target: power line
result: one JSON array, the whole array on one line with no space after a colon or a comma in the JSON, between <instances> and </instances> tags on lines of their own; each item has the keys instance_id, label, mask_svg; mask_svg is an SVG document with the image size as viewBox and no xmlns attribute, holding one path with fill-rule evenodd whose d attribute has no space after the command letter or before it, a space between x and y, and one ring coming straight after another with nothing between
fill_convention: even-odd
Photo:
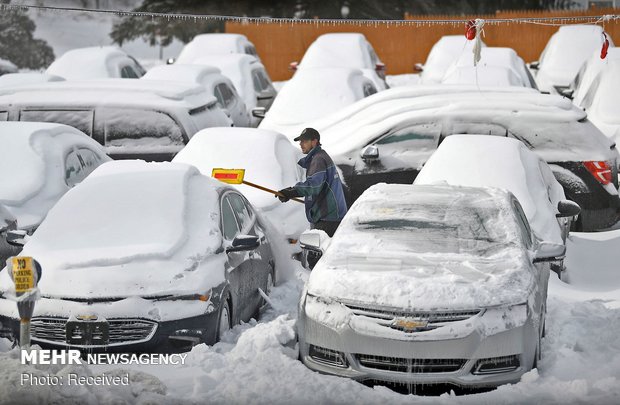
<instances>
[{"instance_id":1,"label":"power line","mask_svg":"<svg viewBox=\"0 0 620 405\"><path fill-rule=\"evenodd\" d=\"M213 20L222 22L229 21L238 23L259 24L299 24L332 25L350 24L355 25L397 25L449 25L466 24L469 19L414 19L392 20L382 19L378 20L362 19L328 19L253 17L203 14L165 13L96 9L27 5L0 4L0 10L14 10L27 11L31 9L54 12L73 12L115 15L121 17L136 17L161 18L192 21L199 21ZM592 24L620 20L620 15L614 14L609 15L585 16L547 17L501 18L489 18L484 20L487 25L495 25L509 23L525 23L549 25L560 25L581 23Z\"/></svg>"}]
</instances>

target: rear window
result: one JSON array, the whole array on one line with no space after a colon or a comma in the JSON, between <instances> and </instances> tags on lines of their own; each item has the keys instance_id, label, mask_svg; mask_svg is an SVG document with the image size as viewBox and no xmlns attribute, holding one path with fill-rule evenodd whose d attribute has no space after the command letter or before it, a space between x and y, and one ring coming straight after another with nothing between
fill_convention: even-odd
<instances>
[{"instance_id":1,"label":"rear window","mask_svg":"<svg viewBox=\"0 0 620 405\"><path fill-rule=\"evenodd\" d=\"M21 110L19 119L20 121L37 122L45 122L65 124L74 127L90 136L93 134L93 120L94 112L91 110Z\"/></svg>"},{"instance_id":2,"label":"rear window","mask_svg":"<svg viewBox=\"0 0 620 405\"><path fill-rule=\"evenodd\" d=\"M156 111L123 109L117 108L105 108L97 111L97 121L103 123L103 127L105 143L106 147L121 147L132 146L136 147L149 146L181 146L185 144L185 134L176 121L167 114Z\"/></svg>"}]
</instances>

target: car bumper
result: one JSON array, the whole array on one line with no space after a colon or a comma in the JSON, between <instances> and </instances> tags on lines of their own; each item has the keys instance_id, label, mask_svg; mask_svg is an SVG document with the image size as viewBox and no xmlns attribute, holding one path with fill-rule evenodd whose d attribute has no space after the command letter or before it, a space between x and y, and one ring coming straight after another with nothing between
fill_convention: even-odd
<instances>
[{"instance_id":1,"label":"car bumper","mask_svg":"<svg viewBox=\"0 0 620 405\"><path fill-rule=\"evenodd\" d=\"M216 340L219 311L211 302L183 302L185 307L175 320L170 314L180 305L174 301L169 302L144 300L135 307L125 300L87 305L83 303L69 302L58 303L59 300L41 299L35 305L35 311L31 320L31 342L50 349L76 349L91 352L177 352L190 350L193 345L201 343L214 344ZM13 301L2 299L0 303L0 336L18 341L20 331L19 318ZM96 315L96 321L79 321L80 314ZM78 331L71 338L72 330Z\"/></svg>"},{"instance_id":2,"label":"car bumper","mask_svg":"<svg viewBox=\"0 0 620 405\"><path fill-rule=\"evenodd\" d=\"M530 370L535 358L538 328L528 315L522 324L494 333L489 333L489 328L485 328L485 314L462 325L470 331L451 338L449 333L435 340L422 336L429 332L399 334L391 329L385 338L373 326L367 329L354 326L355 322L344 322L335 327L324 323L308 315L301 310L298 327L299 336L300 358L307 367L318 372L352 378L361 382L366 381L412 385L447 384L467 388L495 387L502 384L517 382L525 372ZM331 361L340 355L342 360ZM481 372L476 371L482 363Z\"/></svg>"}]
</instances>

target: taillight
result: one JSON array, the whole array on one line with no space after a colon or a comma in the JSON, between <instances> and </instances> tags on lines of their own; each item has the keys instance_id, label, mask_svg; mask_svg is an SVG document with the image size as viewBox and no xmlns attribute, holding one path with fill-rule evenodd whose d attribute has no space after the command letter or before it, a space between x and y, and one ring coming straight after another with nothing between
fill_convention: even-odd
<instances>
[{"instance_id":1,"label":"taillight","mask_svg":"<svg viewBox=\"0 0 620 405\"><path fill-rule=\"evenodd\" d=\"M291 71L296 71L298 67L299 62L291 62L289 65L288 69Z\"/></svg>"},{"instance_id":2,"label":"taillight","mask_svg":"<svg viewBox=\"0 0 620 405\"><path fill-rule=\"evenodd\" d=\"M377 64L376 62L375 70L378 71L385 71L385 65L382 63L378 62Z\"/></svg>"},{"instance_id":3,"label":"taillight","mask_svg":"<svg viewBox=\"0 0 620 405\"><path fill-rule=\"evenodd\" d=\"M610 165L605 161L587 161L583 162L585 167L594 177L598 181L603 185L606 185L612 182L612 169Z\"/></svg>"}]
</instances>

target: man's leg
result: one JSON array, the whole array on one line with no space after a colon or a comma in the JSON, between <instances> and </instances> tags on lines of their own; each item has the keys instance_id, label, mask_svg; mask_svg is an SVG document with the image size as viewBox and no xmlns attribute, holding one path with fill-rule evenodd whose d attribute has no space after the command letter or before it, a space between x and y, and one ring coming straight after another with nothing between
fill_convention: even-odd
<instances>
[{"instance_id":1,"label":"man's leg","mask_svg":"<svg viewBox=\"0 0 620 405\"><path fill-rule=\"evenodd\" d=\"M334 234L340 223L340 221L320 221L314 224L311 224L311 228L314 229L318 229L322 230L327 233L328 236L333 237Z\"/></svg>"}]
</instances>

